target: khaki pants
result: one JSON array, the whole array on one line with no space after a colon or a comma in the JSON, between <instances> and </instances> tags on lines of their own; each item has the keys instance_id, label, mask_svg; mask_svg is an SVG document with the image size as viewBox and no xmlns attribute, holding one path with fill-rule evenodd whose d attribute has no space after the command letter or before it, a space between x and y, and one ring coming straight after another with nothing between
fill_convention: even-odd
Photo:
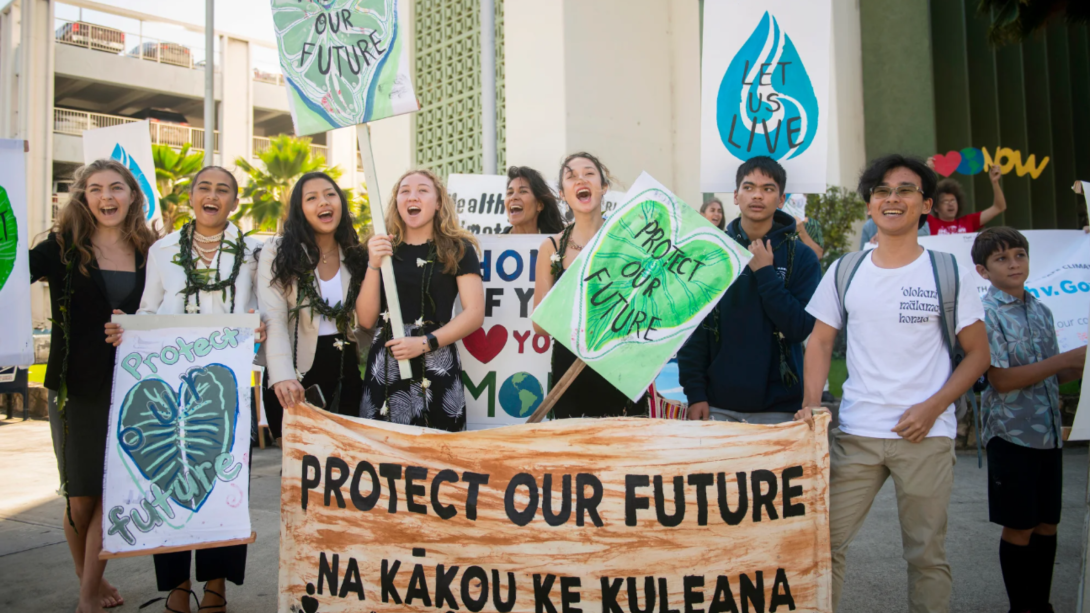
<instances>
[{"instance_id":1,"label":"khaki pants","mask_svg":"<svg viewBox=\"0 0 1090 613\"><path fill-rule=\"evenodd\" d=\"M945 551L948 506L953 483L953 467L956 460L953 440L945 437L928 438L917 444L901 439L882 439L849 435L833 428L831 435L830 527L833 575L833 608L837 609L844 580L847 549L863 524L875 497L888 477L892 476L895 484L903 547L903 557L908 564L909 607L910 613L944 613L949 611L952 583L952 577Z\"/></svg>"}]
</instances>

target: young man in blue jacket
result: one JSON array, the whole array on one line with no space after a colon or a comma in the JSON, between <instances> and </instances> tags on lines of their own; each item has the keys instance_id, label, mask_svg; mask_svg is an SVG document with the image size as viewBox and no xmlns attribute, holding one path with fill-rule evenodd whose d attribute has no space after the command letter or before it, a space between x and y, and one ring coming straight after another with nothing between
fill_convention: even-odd
<instances>
[{"instance_id":1,"label":"young man in blue jacket","mask_svg":"<svg viewBox=\"0 0 1090 613\"><path fill-rule=\"evenodd\" d=\"M767 424L791 421L802 405L803 343L814 327L814 318L804 309L822 278L818 258L798 237L795 219L779 209L785 198L786 172L776 161L763 155L748 160L737 169L735 199L742 215L726 228L729 236L750 250L754 258L678 353L679 377L689 402L688 417L695 420L713 419Z\"/></svg>"}]
</instances>

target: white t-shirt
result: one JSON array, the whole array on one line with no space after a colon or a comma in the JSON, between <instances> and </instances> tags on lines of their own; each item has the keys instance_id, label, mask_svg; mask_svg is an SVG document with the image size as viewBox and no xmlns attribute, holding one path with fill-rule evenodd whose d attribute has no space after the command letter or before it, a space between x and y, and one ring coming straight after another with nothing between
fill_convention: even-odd
<instances>
[{"instance_id":1,"label":"white t-shirt","mask_svg":"<svg viewBox=\"0 0 1090 613\"><path fill-rule=\"evenodd\" d=\"M850 285L845 298L848 315L847 362L849 377L843 387L843 398L839 413L840 429L847 434L876 438L896 439L901 437L892 431L905 411L935 394L952 375L949 354L943 340L936 285L930 259L925 250L914 262L899 269L882 269L872 262L873 251L864 258ZM839 330L842 325L835 280L836 265L826 272L806 309L815 318ZM957 332L977 321L984 321L983 305L967 270L960 266L960 291L957 304ZM952 403L936 421L928 436L954 438L956 431L955 409Z\"/></svg>"},{"instance_id":2,"label":"white t-shirt","mask_svg":"<svg viewBox=\"0 0 1090 613\"><path fill-rule=\"evenodd\" d=\"M343 301L342 292L342 283L340 269L335 276L327 281L323 281L318 275L318 281L321 297L325 300L332 306ZM325 317L319 317L318 336L335 335L339 333L336 323Z\"/></svg>"}]
</instances>

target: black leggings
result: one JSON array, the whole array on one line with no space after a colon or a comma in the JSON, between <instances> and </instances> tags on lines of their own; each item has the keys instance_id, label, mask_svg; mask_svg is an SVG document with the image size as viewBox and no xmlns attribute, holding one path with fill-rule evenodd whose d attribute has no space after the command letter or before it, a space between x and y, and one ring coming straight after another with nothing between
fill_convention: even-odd
<instances>
[{"instance_id":1,"label":"black leggings","mask_svg":"<svg viewBox=\"0 0 1090 613\"><path fill-rule=\"evenodd\" d=\"M326 410L343 415L358 417L363 388L355 344L344 344L344 367L340 401L338 407L331 406L337 389L338 377L341 367L341 351L334 346L334 342L343 338L341 334L318 337L313 364L301 382L304 389L318 384L327 403ZM266 378L263 394L264 406L270 431L275 439L282 436L283 409L275 391L271 389Z\"/></svg>"}]
</instances>

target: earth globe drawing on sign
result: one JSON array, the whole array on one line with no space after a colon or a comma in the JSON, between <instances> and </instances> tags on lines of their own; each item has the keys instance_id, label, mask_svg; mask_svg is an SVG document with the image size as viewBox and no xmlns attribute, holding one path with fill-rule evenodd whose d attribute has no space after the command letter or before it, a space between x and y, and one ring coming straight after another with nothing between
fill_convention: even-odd
<instances>
[{"instance_id":1,"label":"earth globe drawing on sign","mask_svg":"<svg viewBox=\"0 0 1090 613\"><path fill-rule=\"evenodd\" d=\"M498 395L499 402L504 411L512 417L521 418L527 418L532 415L544 399L543 389L539 381L531 374L524 372L519 372L506 379L501 386Z\"/></svg>"}]
</instances>

